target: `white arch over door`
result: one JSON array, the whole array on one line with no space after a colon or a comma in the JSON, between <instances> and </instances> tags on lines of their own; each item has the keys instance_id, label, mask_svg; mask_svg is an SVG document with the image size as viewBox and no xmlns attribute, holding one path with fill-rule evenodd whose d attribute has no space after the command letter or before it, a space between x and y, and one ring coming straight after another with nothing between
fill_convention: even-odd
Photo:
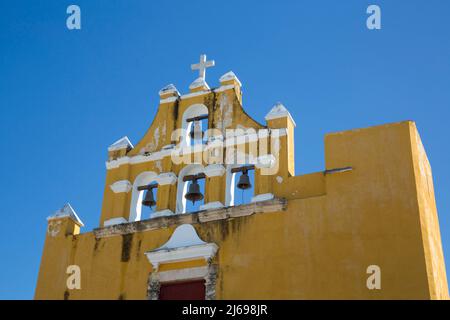
<instances>
[{"instance_id":1,"label":"white arch over door","mask_svg":"<svg viewBox=\"0 0 450 320\"><path fill-rule=\"evenodd\" d=\"M137 190L137 187L150 184L151 182L155 181L158 175L152 171L146 171L141 173L135 178L132 189L132 196L130 205L130 209L129 222L139 221L141 220L142 204L143 197L145 191L141 191Z\"/></svg>"},{"instance_id":2,"label":"white arch over door","mask_svg":"<svg viewBox=\"0 0 450 320\"><path fill-rule=\"evenodd\" d=\"M204 169L203 165L199 164L192 164L183 168L178 175L177 192L176 213L178 214L182 213L186 213L186 200L184 196L187 192L188 182L183 181L184 177L188 175L195 175L199 173L203 173Z\"/></svg>"}]
</instances>

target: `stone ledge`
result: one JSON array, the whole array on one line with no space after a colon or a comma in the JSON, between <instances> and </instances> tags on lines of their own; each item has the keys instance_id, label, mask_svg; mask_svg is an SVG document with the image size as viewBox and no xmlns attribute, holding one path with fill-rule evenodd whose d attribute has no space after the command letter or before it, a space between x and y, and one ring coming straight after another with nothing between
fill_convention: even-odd
<instances>
[{"instance_id":1,"label":"stone ledge","mask_svg":"<svg viewBox=\"0 0 450 320\"><path fill-rule=\"evenodd\" d=\"M178 214L171 216L165 216L133 222L120 224L99 228L93 230L94 235L97 239L107 237L147 231L152 230L185 224L195 224L220 220L229 219L252 215L256 213L264 213L281 211L285 211L287 207L287 200L283 198L276 198L269 200L237 206L227 207L209 210L205 210L186 214Z\"/></svg>"}]
</instances>

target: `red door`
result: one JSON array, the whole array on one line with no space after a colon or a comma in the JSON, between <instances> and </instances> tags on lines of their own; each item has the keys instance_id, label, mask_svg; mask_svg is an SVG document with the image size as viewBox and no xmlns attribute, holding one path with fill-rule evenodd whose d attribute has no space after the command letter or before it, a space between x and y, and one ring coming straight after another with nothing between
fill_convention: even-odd
<instances>
[{"instance_id":1,"label":"red door","mask_svg":"<svg viewBox=\"0 0 450 320\"><path fill-rule=\"evenodd\" d=\"M199 280L197 281L181 282L165 284L161 284L159 298L161 300L205 300L205 280Z\"/></svg>"}]
</instances>

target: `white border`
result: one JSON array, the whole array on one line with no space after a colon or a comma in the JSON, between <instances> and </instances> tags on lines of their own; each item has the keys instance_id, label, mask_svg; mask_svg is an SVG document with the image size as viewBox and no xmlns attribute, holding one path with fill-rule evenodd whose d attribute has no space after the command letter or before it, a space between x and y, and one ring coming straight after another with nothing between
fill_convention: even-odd
<instances>
[{"instance_id":1,"label":"white border","mask_svg":"<svg viewBox=\"0 0 450 320\"><path fill-rule=\"evenodd\" d=\"M218 250L218 246L213 243L208 243L204 244L198 245L193 246L183 247L172 249L167 249L150 252L145 253L149 261L152 265L154 269L158 269L159 265L162 263L168 263L179 262L198 259L201 258L205 259L206 262L213 257Z\"/></svg>"}]
</instances>

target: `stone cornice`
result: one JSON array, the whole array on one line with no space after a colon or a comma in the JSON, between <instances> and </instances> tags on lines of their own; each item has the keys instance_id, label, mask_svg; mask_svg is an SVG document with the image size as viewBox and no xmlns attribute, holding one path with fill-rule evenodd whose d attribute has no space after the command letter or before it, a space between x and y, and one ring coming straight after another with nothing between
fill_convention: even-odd
<instances>
[{"instance_id":1,"label":"stone cornice","mask_svg":"<svg viewBox=\"0 0 450 320\"><path fill-rule=\"evenodd\" d=\"M96 238L101 238L147 231L185 224L195 224L213 221L236 218L245 216L249 216L258 213L264 213L285 211L287 207L287 199L275 198L274 199L237 206L226 207L183 214L178 214L171 216L165 216L144 220L94 229L93 232Z\"/></svg>"}]
</instances>

